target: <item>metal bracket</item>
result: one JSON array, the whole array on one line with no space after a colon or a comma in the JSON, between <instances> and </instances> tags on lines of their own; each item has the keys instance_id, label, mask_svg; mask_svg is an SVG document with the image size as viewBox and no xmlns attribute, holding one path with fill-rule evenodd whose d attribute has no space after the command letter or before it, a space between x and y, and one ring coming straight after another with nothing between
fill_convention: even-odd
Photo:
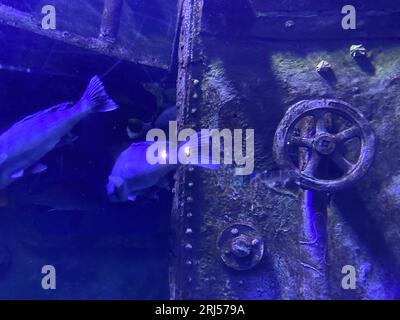
<instances>
[{"instance_id":1,"label":"metal bracket","mask_svg":"<svg viewBox=\"0 0 400 320\"><path fill-rule=\"evenodd\" d=\"M241 223L235 223L224 229L219 236L217 242L217 248L219 249L222 260L227 266L235 270L247 270L252 268L260 262L263 256L264 250L264 244L260 234L252 225Z\"/></svg>"}]
</instances>

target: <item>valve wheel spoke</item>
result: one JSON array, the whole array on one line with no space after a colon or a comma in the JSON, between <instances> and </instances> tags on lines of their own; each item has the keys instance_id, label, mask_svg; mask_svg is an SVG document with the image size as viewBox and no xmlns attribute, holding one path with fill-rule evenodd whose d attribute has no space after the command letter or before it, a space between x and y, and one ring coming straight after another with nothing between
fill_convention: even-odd
<instances>
[{"instance_id":1,"label":"valve wheel spoke","mask_svg":"<svg viewBox=\"0 0 400 320\"><path fill-rule=\"evenodd\" d=\"M308 176L314 177L316 173L321 159L320 160L320 155L314 149L311 153L310 157L302 173Z\"/></svg>"},{"instance_id":2,"label":"valve wheel spoke","mask_svg":"<svg viewBox=\"0 0 400 320\"><path fill-rule=\"evenodd\" d=\"M353 126L349 128L336 134L335 137L336 141L340 143L341 142L345 142L355 137L357 137L361 134L360 130L357 126Z\"/></svg>"},{"instance_id":3,"label":"valve wheel spoke","mask_svg":"<svg viewBox=\"0 0 400 320\"><path fill-rule=\"evenodd\" d=\"M314 113L314 118L315 124L316 134L319 134L328 132L326 122L325 116L327 112L319 110Z\"/></svg>"},{"instance_id":4,"label":"valve wheel spoke","mask_svg":"<svg viewBox=\"0 0 400 320\"><path fill-rule=\"evenodd\" d=\"M312 148L313 144L313 140L312 138L308 138L302 137L293 136L289 139L288 144L291 145L301 147Z\"/></svg>"},{"instance_id":5,"label":"valve wheel spoke","mask_svg":"<svg viewBox=\"0 0 400 320\"><path fill-rule=\"evenodd\" d=\"M345 173L347 173L351 171L354 167L354 164L353 164L345 158L342 154L337 151L335 151L332 155L331 159L332 159L335 164Z\"/></svg>"}]
</instances>

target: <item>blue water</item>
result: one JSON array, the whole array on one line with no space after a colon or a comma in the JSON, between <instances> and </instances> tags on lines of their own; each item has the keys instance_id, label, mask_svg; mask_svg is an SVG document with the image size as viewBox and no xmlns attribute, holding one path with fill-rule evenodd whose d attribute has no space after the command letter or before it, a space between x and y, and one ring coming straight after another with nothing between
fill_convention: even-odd
<instances>
[{"instance_id":1,"label":"blue water","mask_svg":"<svg viewBox=\"0 0 400 320\"><path fill-rule=\"evenodd\" d=\"M2 132L24 117L61 102L79 100L91 77L96 74L100 75L109 94L121 106L117 111L91 115L79 123L72 131L79 138L72 143L52 150L40 161L49 167L44 174L26 176L0 191L0 299L165 299L169 298L168 285L169 219L172 197L171 192L159 190L159 201L141 198L134 203L111 203L106 196L106 183L114 162L119 153L131 143L126 133L127 118L136 118L149 121L158 113L157 98L143 87L143 83L163 82L173 90L174 83L165 81L166 72L139 66L60 43L6 26L0 26L0 128ZM41 270L44 265L52 265L56 268L57 290L43 290L41 283L43 276ZM99 19L102 5L97 1L88 1L93 9L85 21L85 15L76 18L87 26L76 31L90 33L97 29L98 25L91 25L90 14ZM39 15L41 1L0 1L19 9ZM140 5L142 15L157 18L160 23L174 23L171 18L153 12L151 5L145 6L133 1L132 5ZM79 2L65 6L74 12L79 12ZM60 26L67 20L65 10L60 12ZM57 1L64 5L70 1ZM57 203L65 204L57 208Z\"/></svg>"}]
</instances>

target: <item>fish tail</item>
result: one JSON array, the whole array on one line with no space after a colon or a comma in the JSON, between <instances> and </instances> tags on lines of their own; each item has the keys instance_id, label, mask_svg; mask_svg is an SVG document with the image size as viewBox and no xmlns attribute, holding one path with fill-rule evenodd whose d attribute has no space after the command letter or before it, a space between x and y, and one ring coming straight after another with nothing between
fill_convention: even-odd
<instances>
[{"instance_id":1,"label":"fish tail","mask_svg":"<svg viewBox=\"0 0 400 320\"><path fill-rule=\"evenodd\" d=\"M120 107L111 99L109 97L106 91L100 78L96 75L91 79L87 88L81 100L88 102L90 110L93 112L105 112L112 111Z\"/></svg>"}]
</instances>

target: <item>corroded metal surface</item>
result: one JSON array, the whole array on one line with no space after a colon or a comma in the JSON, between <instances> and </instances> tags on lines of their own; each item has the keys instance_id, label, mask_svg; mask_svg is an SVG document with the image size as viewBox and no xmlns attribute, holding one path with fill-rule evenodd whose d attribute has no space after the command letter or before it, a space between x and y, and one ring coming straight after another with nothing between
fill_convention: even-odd
<instances>
[{"instance_id":1,"label":"corroded metal surface","mask_svg":"<svg viewBox=\"0 0 400 320\"><path fill-rule=\"evenodd\" d=\"M210 16L206 17L205 32L216 35L224 35L232 33L232 29L240 35L248 38L269 40L284 39L289 41L298 40L308 40L331 41L341 39L398 39L400 35L400 11L397 0L370 1L357 0L347 4L355 5L357 16L357 27L353 30L345 30L340 23L345 15L340 11L346 2L334 1L306 0L288 1L242 0L236 0L234 6L230 0L208 1ZM223 7L227 7L225 16L220 13L220 19L214 19L216 11L222 11Z\"/></svg>"},{"instance_id":2,"label":"corroded metal surface","mask_svg":"<svg viewBox=\"0 0 400 320\"><path fill-rule=\"evenodd\" d=\"M293 170L293 175L299 185L305 188L323 191L336 191L351 186L365 175L372 164L375 148L375 135L367 120L356 110L346 103L338 100L325 99L323 100L308 100L299 102L289 109L279 125L276 132L274 143L274 155L277 162L280 166ZM319 166L324 157L328 157L342 170L342 174L340 178L328 180L317 177ZM361 141L361 148L359 156L356 162L352 163L346 159L344 155L340 153L338 146L357 136ZM350 127L342 131L335 134L328 132L326 124L326 116L328 113L339 115L351 123ZM313 117L315 124L315 133L313 137L306 137L296 136L293 131L298 123L306 117ZM290 158L289 147L293 146L300 148L306 148L310 150L310 157L306 165L299 169Z\"/></svg>"},{"instance_id":3,"label":"corroded metal surface","mask_svg":"<svg viewBox=\"0 0 400 320\"><path fill-rule=\"evenodd\" d=\"M99 37L109 42L115 42L117 39L120 23L123 0L107 0L104 2L104 6Z\"/></svg>"},{"instance_id":4,"label":"corroded metal surface","mask_svg":"<svg viewBox=\"0 0 400 320\"><path fill-rule=\"evenodd\" d=\"M317 1L315 9L323 13L318 17L295 17L293 12L282 13L275 10L265 10L266 15L255 20L253 13L247 15L246 1L239 1L233 6L244 5L237 18L231 15L236 11L224 1L184 0L179 48L178 98L180 127L207 128L255 128L255 179L235 177L231 168L225 167L215 172L180 170L177 174L176 193L172 215L173 243L171 278L172 298L217 299L311 299L326 298L339 299L398 298L399 282L392 271L400 265L398 226L399 216L390 212L397 212L400 205L398 193L400 174L398 163L400 148L397 137L400 133L398 123L400 78L398 67L400 48L395 40L367 42L371 69L365 68L349 54L350 43L363 43L357 39L332 41L333 32L323 35L323 41L313 41L320 27L332 30L341 14L331 15L328 20L322 9L331 5ZM345 192L336 192L323 200L312 191L286 188L287 170L279 170L272 157L273 139L276 129L288 108L300 100L332 98L348 101L370 121L380 141L376 145L376 158L367 176ZM219 234L228 224L243 221L257 227L266 244L263 259L252 269L239 272L226 267L215 245ZM360 31L362 38L394 37L397 30L367 23ZM356 290L343 290L341 283L343 277L342 266L352 264L356 267L359 277ZM336 83L330 82L315 71L315 66L322 59L330 61L336 77ZM299 5L307 1L268 2L270 6ZM392 260L375 259L388 251L392 253ZM364 15L360 20L373 20L383 12L377 9L370 19ZM301 41L271 41L269 39L301 39ZM246 254L247 249L239 247L239 255ZM189 195L194 200L189 203L184 201ZM364 33L372 28L379 33ZM192 245L191 251L186 249L187 242ZM189 257L191 266L185 265Z\"/></svg>"}]
</instances>

